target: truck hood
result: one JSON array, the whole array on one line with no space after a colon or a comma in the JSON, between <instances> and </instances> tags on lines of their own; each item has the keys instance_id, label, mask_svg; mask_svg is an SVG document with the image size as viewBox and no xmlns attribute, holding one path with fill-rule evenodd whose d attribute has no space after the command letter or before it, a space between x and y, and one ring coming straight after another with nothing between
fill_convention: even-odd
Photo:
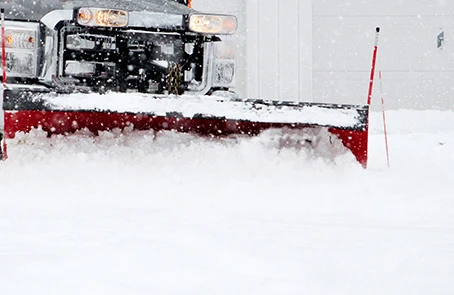
<instances>
[{"instance_id":1,"label":"truck hood","mask_svg":"<svg viewBox=\"0 0 454 295\"><path fill-rule=\"evenodd\" d=\"M53 10L68 9L72 9L80 7L85 7L108 8L126 10L130 12L135 11L146 11L162 13L185 15L191 13L192 10L187 7L172 0L39 0L35 1L27 0L10 0L9 3L3 3L1 7L5 8L5 18L8 20L19 20L38 21L47 14Z\"/></svg>"}]
</instances>

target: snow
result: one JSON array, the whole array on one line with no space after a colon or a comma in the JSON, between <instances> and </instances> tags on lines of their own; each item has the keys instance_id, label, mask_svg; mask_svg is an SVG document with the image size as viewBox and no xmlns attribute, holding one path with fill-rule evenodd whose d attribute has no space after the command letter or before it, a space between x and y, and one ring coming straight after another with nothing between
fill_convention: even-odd
<instances>
[{"instance_id":1,"label":"snow","mask_svg":"<svg viewBox=\"0 0 454 295\"><path fill-rule=\"evenodd\" d=\"M188 134L142 132L106 133L93 137L82 132L73 136L47 138L38 131L9 140L9 160L0 164L0 295L41 294L350 294L451 294L454 284L454 112L400 110L387 113L390 146L391 168L387 169L380 113L372 113L369 169L364 171L351 155L339 155L332 161L290 148L280 149L270 144L269 134L253 138L201 139Z\"/></svg>"},{"instance_id":2,"label":"snow","mask_svg":"<svg viewBox=\"0 0 454 295\"><path fill-rule=\"evenodd\" d=\"M280 105L276 106L245 101L233 100L219 96L186 95L180 96L161 96L157 95L152 100L148 94L134 93L125 94L121 93L109 93L108 95L92 94L73 94L53 96L49 94L38 98L50 106L52 110L98 110L116 112L139 113L151 113L157 116L165 116L169 113L180 113L183 117L191 118L199 114L235 120L247 120L255 122L316 124L322 126L353 127L361 123L357 108L339 109L328 108L315 105L308 105L303 108Z\"/></svg>"}]
</instances>

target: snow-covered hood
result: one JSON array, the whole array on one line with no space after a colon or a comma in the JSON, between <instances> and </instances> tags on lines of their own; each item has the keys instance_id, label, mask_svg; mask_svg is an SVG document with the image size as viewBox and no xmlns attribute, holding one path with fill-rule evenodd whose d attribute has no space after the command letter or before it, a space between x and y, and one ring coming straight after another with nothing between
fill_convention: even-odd
<instances>
[{"instance_id":1,"label":"snow-covered hood","mask_svg":"<svg viewBox=\"0 0 454 295\"><path fill-rule=\"evenodd\" d=\"M178 14L189 14L192 10L184 5L180 4L173 0L10 0L9 3L5 3L1 6L5 9L5 18L12 20L21 20L38 21L47 14L53 10L62 9L72 9L80 7L114 8L130 11L148 11L161 13Z\"/></svg>"}]
</instances>

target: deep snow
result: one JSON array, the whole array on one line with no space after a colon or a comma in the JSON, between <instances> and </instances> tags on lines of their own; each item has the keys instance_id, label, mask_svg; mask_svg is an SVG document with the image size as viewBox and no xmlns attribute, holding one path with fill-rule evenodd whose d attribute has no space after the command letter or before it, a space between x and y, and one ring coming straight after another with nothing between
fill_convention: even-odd
<instances>
[{"instance_id":1,"label":"deep snow","mask_svg":"<svg viewBox=\"0 0 454 295\"><path fill-rule=\"evenodd\" d=\"M169 132L156 134L147 132L105 133L98 137L80 134L64 138L56 137L49 139L39 132L9 141L9 160L0 164L0 295L57 294L309 294L451 294L454 289L454 112L402 110L387 112L390 145L391 169L387 169L380 113L372 113L369 169L364 171L351 155L342 155L330 161L303 151L275 148L266 136L249 139L208 140Z\"/></svg>"}]
</instances>

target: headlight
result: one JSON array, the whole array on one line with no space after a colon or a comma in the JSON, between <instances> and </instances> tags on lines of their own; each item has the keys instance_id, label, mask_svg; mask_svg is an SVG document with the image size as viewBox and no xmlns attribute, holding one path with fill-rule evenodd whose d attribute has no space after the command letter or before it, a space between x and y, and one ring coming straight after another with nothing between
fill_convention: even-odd
<instances>
[{"instance_id":1,"label":"headlight","mask_svg":"<svg viewBox=\"0 0 454 295\"><path fill-rule=\"evenodd\" d=\"M16 77L31 77L35 76L35 64L34 53L20 52L6 52L6 69L9 76Z\"/></svg>"},{"instance_id":2,"label":"headlight","mask_svg":"<svg viewBox=\"0 0 454 295\"><path fill-rule=\"evenodd\" d=\"M191 15L189 21L189 29L194 32L206 34L233 34L236 30L238 25L237 23L237 19L235 16L225 15Z\"/></svg>"},{"instance_id":3,"label":"headlight","mask_svg":"<svg viewBox=\"0 0 454 295\"><path fill-rule=\"evenodd\" d=\"M5 47L7 48L22 49L35 49L36 47L36 31L32 30L24 30L16 29L18 30L12 29L6 29L5 32Z\"/></svg>"},{"instance_id":4,"label":"headlight","mask_svg":"<svg viewBox=\"0 0 454 295\"><path fill-rule=\"evenodd\" d=\"M235 66L234 61L231 61L228 60L224 61L219 61L215 63L214 72L214 85L217 86L230 86L234 82L235 72Z\"/></svg>"},{"instance_id":5,"label":"headlight","mask_svg":"<svg viewBox=\"0 0 454 295\"><path fill-rule=\"evenodd\" d=\"M37 54L38 25L36 24L18 22L18 23L11 26L6 24L5 29L5 38L6 60L6 70L9 77L35 77L37 73Z\"/></svg>"},{"instance_id":6,"label":"headlight","mask_svg":"<svg viewBox=\"0 0 454 295\"><path fill-rule=\"evenodd\" d=\"M235 43L226 41L228 42L216 42L214 45L214 50L213 83L214 87L230 87L234 86L235 80Z\"/></svg>"},{"instance_id":7,"label":"headlight","mask_svg":"<svg viewBox=\"0 0 454 295\"><path fill-rule=\"evenodd\" d=\"M115 27L123 27L127 26L129 19L128 12L121 10L111 9L89 8L79 8L77 15L77 20L78 24L85 26Z\"/></svg>"}]
</instances>

